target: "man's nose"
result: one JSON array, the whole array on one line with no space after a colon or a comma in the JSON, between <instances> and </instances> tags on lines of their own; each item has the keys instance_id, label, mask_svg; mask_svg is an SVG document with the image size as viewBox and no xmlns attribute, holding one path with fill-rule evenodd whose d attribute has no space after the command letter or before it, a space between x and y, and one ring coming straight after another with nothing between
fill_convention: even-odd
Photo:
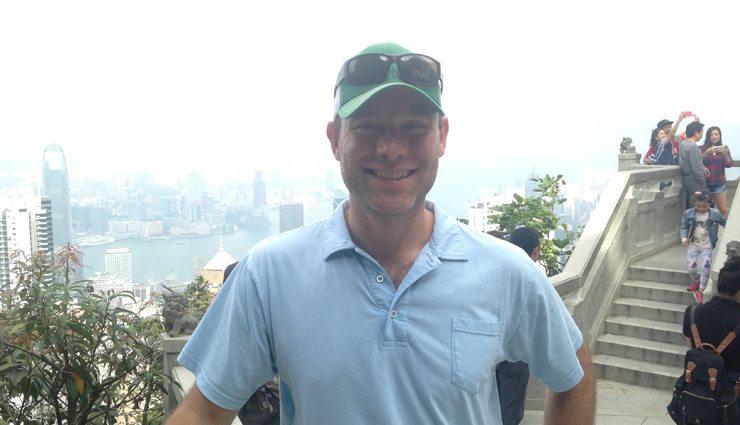
<instances>
[{"instance_id":1,"label":"man's nose","mask_svg":"<svg viewBox=\"0 0 740 425\"><path fill-rule=\"evenodd\" d=\"M406 143L397 131L388 130L385 135L378 140L377 145L377 151L378 155L391 160L397 159L406 155L407 151Z\"/></svg>"}]
</instances>

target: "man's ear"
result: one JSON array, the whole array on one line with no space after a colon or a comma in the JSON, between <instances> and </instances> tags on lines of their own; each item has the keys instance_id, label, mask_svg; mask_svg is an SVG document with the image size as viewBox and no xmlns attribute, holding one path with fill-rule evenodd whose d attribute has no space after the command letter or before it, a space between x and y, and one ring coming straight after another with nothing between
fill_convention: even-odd
<instances>
[{"instance_id":1,"label":"man's ear","mask_svg":"<svg viewBox=\"0 0 740 425\"><path fill-rule=\"evenodd\" d=\"M439 157L443 156L445 151L446 147L447 136L449 131L449 124L448 120L446 116L441 116L440 137L440 142Z\"/></svg>"},{"instance_id":2,"label":"man's ear","mask_svg":"<svg viewBox=\"0 0 740 425\"><path fill-rule=\"evenodd\" d=\"M334 121L328 121L326 128L326 135L330 143L332 151L336 160L339 160L339 136L338 132L340 129L334 127Z\"/></svg>"}]
</instances>

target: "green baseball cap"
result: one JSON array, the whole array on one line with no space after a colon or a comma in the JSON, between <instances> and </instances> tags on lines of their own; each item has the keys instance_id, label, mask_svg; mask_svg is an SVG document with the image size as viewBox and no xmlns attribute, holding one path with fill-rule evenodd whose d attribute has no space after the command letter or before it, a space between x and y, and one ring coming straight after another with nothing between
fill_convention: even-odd
<instances>
[{"instance_id":1,"label":"green baseball cap","mask_svg":"<svg viewBox=\"0 0 740 425\"><path fill-rule=\"evenodd\" d=\"M441 105L441 74L440 78L440 84L428 85L416 85L406 82L402 77L397 63L392 63L384 81L376 84L362 85L352 85L344 78L338 82L335 92L335 113L342 118L348 118L353 114L369 100L379 93L388 88L395 87L406 87L420 94L434 105L439 112L444 114ZM414 53L407 49L395 43L380 43L369 46L357 55L373 53L395 56ZM340 72L341 76L347 63L345 63Z\"/></svg>"}]
</instances>

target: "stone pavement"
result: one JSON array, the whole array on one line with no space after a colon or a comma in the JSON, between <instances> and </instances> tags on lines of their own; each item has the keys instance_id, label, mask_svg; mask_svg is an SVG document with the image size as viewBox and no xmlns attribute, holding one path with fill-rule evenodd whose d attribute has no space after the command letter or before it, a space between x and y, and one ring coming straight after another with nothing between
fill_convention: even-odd
<instances>
[{"instance_id":1,"label":"stone pavement","mask_svg":"<svg viewBox=\"0 0 740 425\"><path fill-rule=\"evenodd\" d=\"M667 414L666 407L670 400L673 393L669 390L659 390L632 385L614 381L599 379L597 383L597 408L596 425L676 425ZM543 411L526 411L521 425L541 425L543 421Z\"/></svg>"}]
</instances>

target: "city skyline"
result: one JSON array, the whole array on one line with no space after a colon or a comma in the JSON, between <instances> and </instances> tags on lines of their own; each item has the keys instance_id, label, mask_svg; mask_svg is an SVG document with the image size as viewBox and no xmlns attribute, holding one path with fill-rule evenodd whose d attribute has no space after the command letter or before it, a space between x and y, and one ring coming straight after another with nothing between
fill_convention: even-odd
<instances>
[{"instance_id":1,"label":"city skyline","mask_svg":"<svg viewBox=\"0 0 740 425\"><path fill-rule=\"evenodd\" d=\"M77 242L81 245L87 277L99 273L138 276L134 283L161 279L173 270L181 278L188 280L216 253L213 238L220 231L232 232L239 227L242 233L226 234L236 259L261 239L285 230L286 218L279 214L279 207L291 202L307 212L304 220L291 226L310 223L328 216L339 198L346 197L346 189L335 174L316 172L312 179L303 178L297 181L282 179L274 181L261 172L255 172L253 180L260 183L256 186L251 182L231 182L223 186L200 175L190 174L172 186L145 174L123 175L105 182L91 180L71 181L70 186L70 201ZM467 191L458 186L447 188L444 181L431 192L429 198L455 217L470 219L470 204L495 197L503 202L510 201L513 193L526 194L531 183L528 178L544 175L535 168L524 174L512 176L503 184L476 180ZM572 179L565 175L570 184L565 185L566 197L584 199L588 204L596 201L594 188L600 181L594 176L587 180ZM112 272L108 263L119 249L126 253L124 263L137 272ZM582 216L581 212L571 211L571 216ZM570 225L584 224L568 219ZM204 249L192 251L199 245ZM264 201L266 205L256 206ZM30 193L29 189L20 192Z\"/></svg>"}]
</instances>

